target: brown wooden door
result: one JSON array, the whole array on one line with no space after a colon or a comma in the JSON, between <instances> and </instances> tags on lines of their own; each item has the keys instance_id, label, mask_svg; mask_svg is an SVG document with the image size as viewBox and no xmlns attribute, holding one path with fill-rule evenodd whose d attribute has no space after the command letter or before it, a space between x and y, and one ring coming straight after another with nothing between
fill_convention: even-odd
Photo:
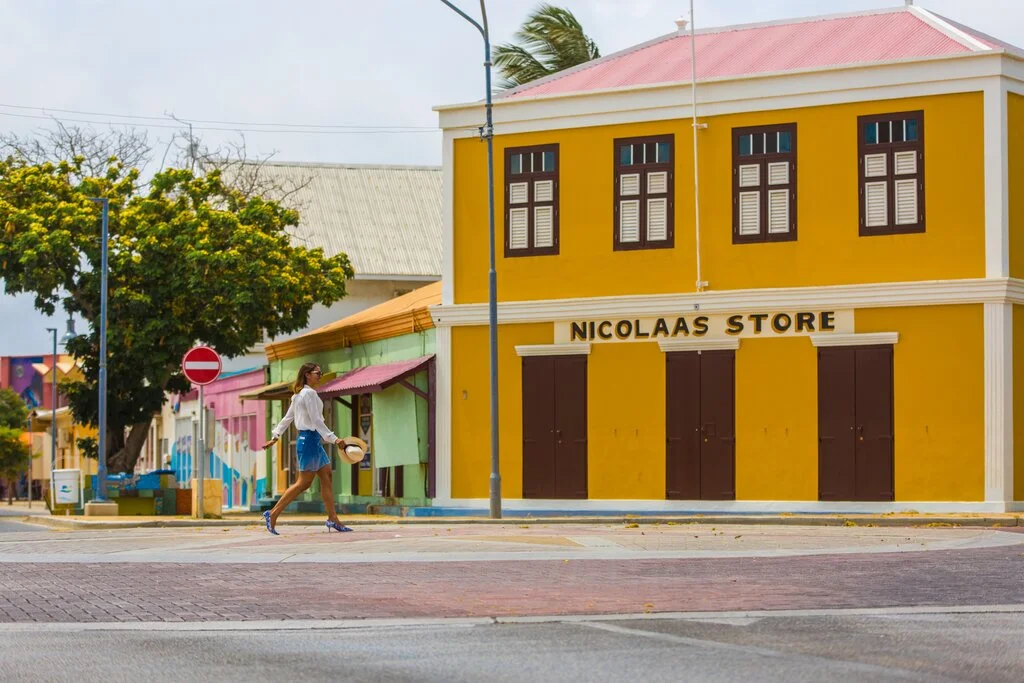
<instances>
[{"instance_id":1,"label":"brown wooden door","mask_svg":"<svg viewBox=\"0 0 1024 683\"><path fill-rule=\"evenodd\" d=\"M555 358L555 449L556 471L556 498L583 499L588 498L587 427L587 367L586 356L564 356Z\"/></svg>"},{"instance_id":2,"label":"brown wooden door","mask_svg":"<svg viewBox=\"0 0 1024 683\"><path fill-rule=\"evenodd\" d=\"M893 347L862 347L857 349L856 364L856 501L894 501L893 364Z\"/></svg>"},{"instance_id":3,"label":"brown wooden door","mask_svg":"<svg viewBox=\"0 0 1024 683\"><path fill-rule=\"evenodd\" d=\"M588 492L587 481L586 358L582 356L523 357L523 498L587 498Z\"/></svg>"},{"instance_id":4,"label":"brown wooden door","mask_svg":"<svg viewBox=\"0 0 1024 683\"><path fill-rule=\"evenodd\" d=\"M853 348L825 347L818 350L819 452L819 499L825 501L855 500L855 462L856 458L855 419L855 354Z\"/></svg>"},{"instance_id":5,"label":"brown wooden door","mask_svg":"<svg viewBox=\"0 0 1024 683\"><path fill-rule=\"evenodd\" d=\"M819 499L825 501L890 501L894 499L893 469L894 463L892 364L892 346L877 347L832 347L819 349L818 395L819 409Z\"/></svg>"},{"instance_id":6,"label":"brown wooden door","mask_svg":"<svg viewBox=\"0 0 1024 683\"><path fill-rule=\"evenodd\" d=\"M735 498L734 351L703 351L696 352L668 353L666 359L666 498L673 499L731 500Z\"/></svg>"},{"instance_id":7,"label":"brown wooden door","mask_svg":"<svg viewBox=\"0 0 1024 683\"><path fill-rule=\"evenodd\" d=\"M700 422L700 354L693 352L666 354L666 429L667 443L666 466L666 495L667 499L691 500L701 498L700 475L701 453Z\"/></svg>"}]
</instances>

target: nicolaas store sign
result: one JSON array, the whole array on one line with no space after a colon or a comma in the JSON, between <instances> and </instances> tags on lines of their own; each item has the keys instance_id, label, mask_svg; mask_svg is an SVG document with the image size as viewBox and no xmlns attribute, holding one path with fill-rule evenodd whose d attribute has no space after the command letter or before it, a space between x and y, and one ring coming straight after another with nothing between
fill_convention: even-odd
<instances>
[{"instance_id":1,"label":"nicolaas store sign","mask_svg":"<svg viewBox=\"0 0 1024 683\"><path fill-rule=\"evenodd\" d=\"M795 310L783 311L708 315L700 314L654 317L584 319L554 322L555 343L635 342L708 338L712 339L805 336L811 334L854 333L854 310Z\"/></svg>"}]
</instances>

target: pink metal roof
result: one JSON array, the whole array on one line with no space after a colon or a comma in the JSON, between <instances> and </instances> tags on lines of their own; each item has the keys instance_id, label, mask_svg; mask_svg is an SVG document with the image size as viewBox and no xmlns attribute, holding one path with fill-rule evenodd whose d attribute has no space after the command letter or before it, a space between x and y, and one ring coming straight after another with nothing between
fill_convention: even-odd
<instances>
[{"instance_id":1,"label":"pink metal roof","mask_svg":"<svg viewBox=\"0 0 1024 683\"><path fill-rule=\"evenodd\" d=\"M941 19L915 7L855 15L813 18L785 23L743 26L696 32L697 80L836 66L963 54L975 51L970 42L941 26ZM672 34L507 92L508 96L535 96L685 81L691 78L690 35ZM992 43L972 32L970 36L987 44ZM926 21L923 16L940 21Z\"/></svg>"},{"instance_id":2,"label":"pink metal roof","mask_svg":"<svg viewBox=\"0 0 1024 683\"><path fill-rule=\"evenodd\" d=\"M370 366L355 369L317 388L317 393L326 398L349 395L377 392L423 369L434 355L427 355L415 359Z\"/></svg>"}]
</instances>

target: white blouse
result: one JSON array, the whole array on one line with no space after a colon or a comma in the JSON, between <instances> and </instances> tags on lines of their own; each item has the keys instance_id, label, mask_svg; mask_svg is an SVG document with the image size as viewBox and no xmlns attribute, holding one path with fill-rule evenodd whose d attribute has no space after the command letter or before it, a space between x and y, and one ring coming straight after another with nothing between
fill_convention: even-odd
<instances>
[{"instance_id":1,"label":"white blouse","mask_svg":"<svg viewBox=\"0 0 1024 683\"><path fill-rule=\"evenodd\" d=\"M338 438L326 425L323 418L323 402L315 390L306 385L293 397L289 408L283 419L272 431L273 438L278 439L289 426L294 422L296 428L301 431L314 430L318 432L327 443L336 443Z\"/></svg>"}]
</instances>

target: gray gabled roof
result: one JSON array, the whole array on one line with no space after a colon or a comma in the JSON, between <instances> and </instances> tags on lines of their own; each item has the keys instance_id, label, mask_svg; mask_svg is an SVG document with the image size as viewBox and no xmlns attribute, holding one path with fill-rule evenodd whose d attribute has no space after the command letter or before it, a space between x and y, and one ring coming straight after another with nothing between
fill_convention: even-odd
<instances>
[{"instance_id":1,"label":"gray gabled roof","mask_svg":"<svg viewBox=\"0 0 1024 683\"><path fill-rule=\"evenodd\" d=\"M310 247L322 247L328 256L342 252L348 255L356 272L355 278L384 279L391 277L405 278L439 279L441 274L442 250L442 173L440 167L309 163L301 162L266 162L260 169L265 178L282 186L297 188L285 202L300 212L300 225L293 231L295 244Z\"/></svg>"}]
</instances>

